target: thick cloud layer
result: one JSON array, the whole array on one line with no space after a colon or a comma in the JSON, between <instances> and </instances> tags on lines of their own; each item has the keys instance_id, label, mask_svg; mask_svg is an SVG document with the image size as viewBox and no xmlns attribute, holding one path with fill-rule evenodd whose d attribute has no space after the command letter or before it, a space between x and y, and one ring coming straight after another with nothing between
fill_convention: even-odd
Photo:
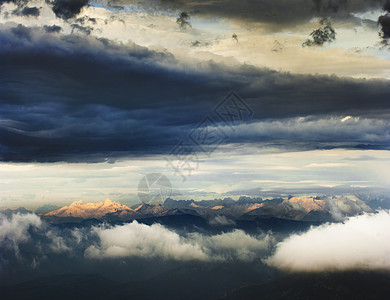
<instances>
[{"instance_id":1,"label":"thick cloud layer","mask_svg":"<svg viewBox=\"0 0 390 300\"><path fill-rule=\"evenodd\" d=\"M375 146L386 149L390 142L390 133L389 129L390 125L389 121L385 119L363 118L347 116L345 117L324 117L306 116L308 117L290 118L281 120L277 119L249 123L237 126L235 132L229 135L231 141L239 141L243 137L255 139L262 141L287 140L291 143L297 142L297 143L306 141L305 146L310 147L308 141L313 141L315 144L321 142L335 145L340 143L340 146L359 145L364 148L364 144L370 145L374 148Z\"/></svg>"},{"instance_id":2,"label":"thick cloud layer","mask_svg":"<svg viewBox=\"0 0 390 300\"><path fill-rule=\"evenodd\" d=\"M0 74L6 79L0 87L2 106L0 128L2 137L0 150L2 161L102 161L109 157L113 159L121 155L168 153L182 139L188 139L188 135L204 117L211 116L216 125L221 121L212 110L226 95L230 90L235 90L254 111L251 121L268 119L273 126L278 124L273 120L310 115L314 123L324 122L316 120L324 115L385 118L389 115L388 99L390 88L385 81L353 80L322 76L291 75L244 65L233 67L212 61L195 64L180 61L168 52L152 51L134 44L120 45L101 39L76 35L60 35L47 32L58 32L60 28L48 27L41 29L19 26L9 28L2 26L0 32L0 52L2 56ZM332 124L328 126L330 133L310 135L307 140L313 141L315 147L330 147L317 144L319 138L327 135L326 142L340 142L339 129L347 133L350 148L361 145L367 148L383 148L389 135L381 124L386 121L363 121L355 125L363 127L361 132L348 125L349 120L332 131ZM249 137L247 132L235 137L230 130L229 137L240 143L261 142L263 135L258 133ZM283 139L283 133L274 140Z\"/></svg>"},{"instance_id":3,"label":"thick cloud layer","mask_svg":"<svg viewBox=\"0 0 390 300\"><path fill-rule=\"evenodd\" d=\"M276 251L274 255L266 260L268 264L279 268L285 270L298 272L303 271L317 271L350 270L357 269L390 270L390 211L381 211L376 214L366 214L356 217L352 217L343 223L333 224L329 224L314 228L303 234L299 235L293 235L284 241L277 245Z\"/></svg>"}]
</instances>

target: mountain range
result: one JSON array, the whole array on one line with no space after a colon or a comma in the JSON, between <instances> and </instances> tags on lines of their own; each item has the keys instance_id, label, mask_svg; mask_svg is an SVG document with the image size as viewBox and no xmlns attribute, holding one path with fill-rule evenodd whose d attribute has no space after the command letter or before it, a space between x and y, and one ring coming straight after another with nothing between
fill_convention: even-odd
<instances>
[{"instance_id":1,"label":"mountain range","mask_svg":"<svg viewBox=\"0 0 390 300\"><path fill-rule=\"evenodd\" d=\"M231 198L198 201L192 200L176 200L168 198L161 204L154 204L140 203L131 207L108 199L103 202L91 203L85 203L81 200L74 202L67 206L59 207L53 204L46 204L33 211L45 219L54 223L60 222L79 222L92 219L111 221L128 221L148 218L181 215L189 215L198 216L212 222L231 224L238 220L252 220L258 217L265 218L276 218L289 220L323 222L340 221L347 217L357 215L366 212L372 212L379 208L390 208L389 199L373 200L362 200L355 196L337 197L296 197L290 196L286 199L281 198L265 199L254 197L241 196L237 201ZM30 213L25 208L21 207L15 210L7 209L0 211L6 215L17 213ZM223 218L215 218L220 215Z\"/></svg>"},{"instance_id":2,"label":"mountain range","mask_svg":"<svg viewBox=\"0 0 390 300\"><path fill-rule=\"evenodd\" d=\"M51 204L47 204L37 209L35 213L49 221L55 222L80 221L92 219L112 221L128 221L138 219L179 215L183 214L197 216L210 221L226 225L238 220L252 220L258 217L265 218L277 218L290 220L323 222L332 221L339 221L346 217L360 214L364 212L373 212L378 206L377 202L371 207L369 202L363 201L355 197L324 198L314 197L295 197L291 196L286 199L278 198L270 199L254 198L243 196L236 200L230 198L198 201L192 200L176 200L168 198L161 204L153 204L141 203L131 207L108 199L103 202L91 203L85 203L81 200L74 202L67 206L59 207ZM22 207L14 211L7 209L2 212L9 215L14 212L24 213L29 212ZM220 215L223 218L215 218Z\"/></svg>"}]
</instances>

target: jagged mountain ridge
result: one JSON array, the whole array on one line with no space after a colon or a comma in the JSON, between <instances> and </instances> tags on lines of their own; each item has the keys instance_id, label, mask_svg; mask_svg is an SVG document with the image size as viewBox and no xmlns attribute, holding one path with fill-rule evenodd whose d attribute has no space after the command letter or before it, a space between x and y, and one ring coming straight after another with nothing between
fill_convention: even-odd
<instances>
[{"instance_id":1,"label":"jagged mountain ridge","mask_svg":"<svg viewBox=\"0 0 390 300\"><path fill-rule=\"evenodd\" d=\"M169 198L162 204L149 204L143 203L131 208L123 204L106 199L105 202L93 203L85 203L81 200L68 205L41 215L46 218L64 218L122 220L127 220L150 217L156 217L181 214L189 214L201 216L207 219L211 219L218 215L224 215L234 219L247 218L244 216L257 216L266 217L268 216L293 220L327 221L336 220L338 217L354 215L364 212L372 212L372 209L364 202L358 199L350 199L345 197L334 199L325 199L290 197L287 199L278 198L269 200L264 200L260 198L241 197L236 201L230 198L198 201L190 200L174 200Z\"/></svg>"},{"instance_id":2,"label":"jagged mountain ridge","mask_svg":"<svg viewBox=\"0 0 390 300\"><path fill-rule=\"evenodd\" d=\"M68 206L65 206L56 210L44 214L44 216L68 217L72 217L85 219L92 218L100 218L107 214L116 212L120 211L124 211L133 212L134 210L120 203L111 201L110 199L106 199L105 202L93 203L83 203L82 200L74 202Z\"/></svg>"}]
</instances>

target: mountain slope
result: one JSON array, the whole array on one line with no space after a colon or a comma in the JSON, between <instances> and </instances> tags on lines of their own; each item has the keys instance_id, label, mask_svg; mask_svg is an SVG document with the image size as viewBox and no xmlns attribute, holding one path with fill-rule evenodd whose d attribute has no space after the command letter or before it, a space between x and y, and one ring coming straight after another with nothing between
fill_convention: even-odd
<instances>
[{"instance_id":1,"label":"mountain slope","mask_svg":"<svg viewBox=\"0 0 390 300\"><path fill-rule=\"evenodd\" d=\"M106 199L105 202L93 203L83 203L82 200L74 202L72 204L50 212L43 215L47 217L53 216L65 218L66 217L80 218L84 219L93 218L101 218L105 215L110 213L114 213L120 211L135 212L128 207L117 202L114 202L109 199Z\"/></svg>"}]
</instances>

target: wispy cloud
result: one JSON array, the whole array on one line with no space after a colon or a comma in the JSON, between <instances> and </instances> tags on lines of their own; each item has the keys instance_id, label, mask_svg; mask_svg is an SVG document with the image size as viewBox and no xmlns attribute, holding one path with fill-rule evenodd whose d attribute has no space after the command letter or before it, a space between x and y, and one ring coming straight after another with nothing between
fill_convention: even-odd
<instances>
[{"instance_id":1,"label":"wispy cloud","mask_svg":"<svg viewBox=\"0 0 390 300\"><path fill-rule=\"evenodd\" d=\"M15 253L16 257L20 257L20 252L19 245L28 242L31 238L29 231L30 228L40 228L42 225L42 221L38 216L31 214L24 215L16 214L9 218L8 218L0 212L0 247L4 247L10 249Z\"/></svg>"}]
</instances>

